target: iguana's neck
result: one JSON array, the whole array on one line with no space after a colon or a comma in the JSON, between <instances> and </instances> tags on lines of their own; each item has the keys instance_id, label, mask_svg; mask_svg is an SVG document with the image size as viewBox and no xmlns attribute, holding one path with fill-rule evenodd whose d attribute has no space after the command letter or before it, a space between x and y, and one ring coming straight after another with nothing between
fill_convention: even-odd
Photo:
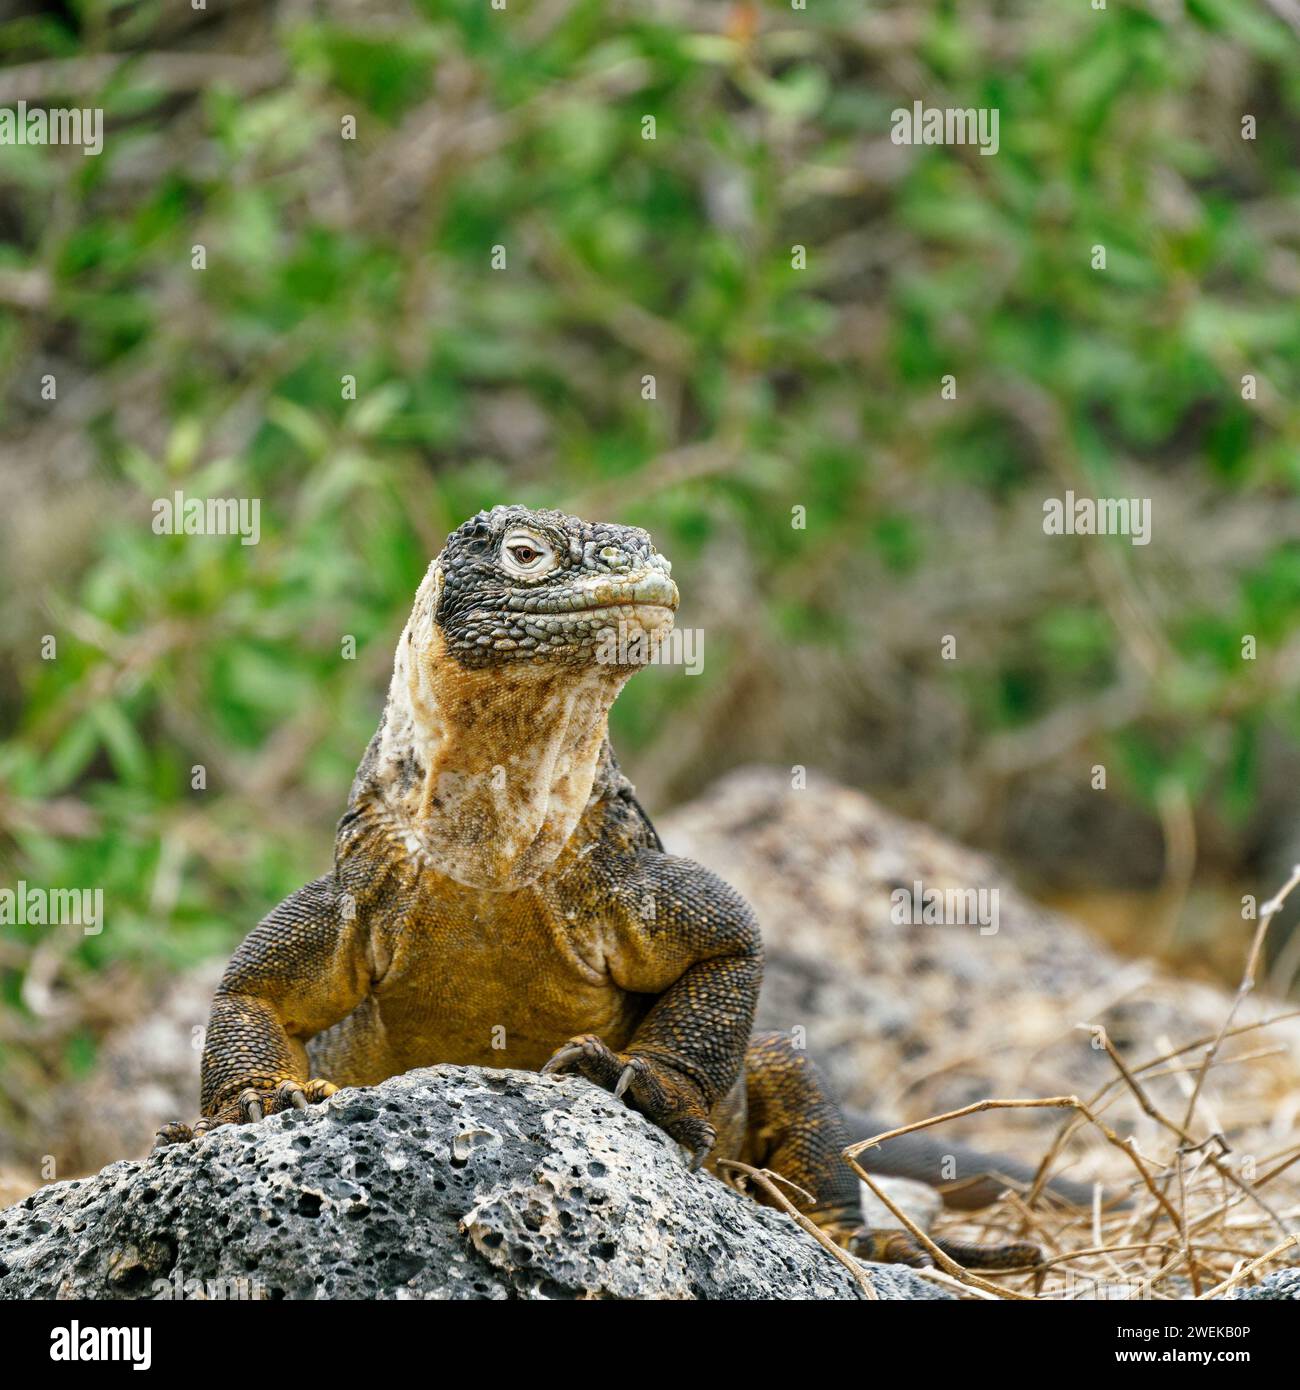
<instances>
[{"instance_id":1,"label":"iguana's neck","mask_svg":"<svg viewBox=\"0 0 1300 1390\"><path fill-rule=\"evenodd\" d=\"M411 851L454 880L475 887L507 891L530 884L556 859L588 804L607 731L608 711L629 673L602 666L542 668L522 663L467 671L448 654L435 621L438 576L432 571L421 590L397 651L387 707L362 787L394 818Z\"/></svg>"}]
</instances>

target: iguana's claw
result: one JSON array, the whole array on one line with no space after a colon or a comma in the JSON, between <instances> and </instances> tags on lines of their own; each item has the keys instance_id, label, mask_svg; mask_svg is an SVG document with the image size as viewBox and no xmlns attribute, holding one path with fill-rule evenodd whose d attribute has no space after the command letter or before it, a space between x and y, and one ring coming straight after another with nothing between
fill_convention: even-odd
<instances>
[{"instance_id":1,"label":"iguana's claw","mask_svg":"<svg viewBox=\"0 0 1300 1390\"><path fill-rule=\"evenodd\" d=\"M557 1050L541 1069L544 1074L552 1074L574 1066L589 1079L609 1090L615 1090L622 1073L629 1063L595 1035L587 1034L572 1039Z\"/></svg>"},{"instance_id":2,"label":"iguana's claw","mask_svg":"<svg viewBox=\"0 0 1300 1390\"><path fill-rule=\"evenodd\" d=\"M155 1149L201 1138L212 1129L229 1124L256 1122L265 1116L290 1108L303 1110L335 1093L339 1088L327 1080L316 1078L303 1083L290 1077L270 1086L247 1087L240 1091L234 1101L213 1115L205 1116L191 1126L178 1121L167 1124L157 1131Z\"/></svg>"},{"instance_id":3,"label":"iguana's claw","mask_svg":"<svg viewBox=\"0 0 1300 1390\"><path fill-rule=\"evenodd\" d=\"M174 1144L192 1141L196 1136L191 1126L180 1121L175 1121L165 1124L156 1131L154 1148L159 1149L168 1147Z\"/></svg>"},{"instance_id":4,"label":"iguana's claw","mask_svg":"<svg viewBox=\"0 0 1300 1390\"><path fill-rule=\"evenodd\" d=\"M584 1046L579 1043L569 1043L557 1050L541 1069L541 1074L555 1074L584 1055Z\"/></svg>"},{"instance_id":5,"label":"iguana's claw","mask_svg":"<svg viewBox=\"0 0 1300 1390\"><path fill-rule=\"evenodd\" d=\"M693 1151L688 1167L691 1172L698 1171L707 1159L712 1150L716 1137L716 1133L704 1143L699 1146Z\"/></svg>"},{"instance_id":6,"label":"iguana's claw","mask_svg":"<svg viewBox=\"0 0 1300 1390\"><path fill-rule=\"evenodd\" d=\"M279 1098L293 1107L300 1110L307 1110L309 1102L308 1097L302 1085L295 1081L287 1080L281 1082L276 1089L276 1093Z\"/></svg>"},{"instance_id":7,"label":"iguana's claw","mask_svg":"<svg viewBox=\"0 0 1300 1390\"><path fill-rule=\"evenodd\" d=\"M640 1111L690 1152L689 1168L694 1172L705 1162L716 1140L716 1130L709 1121L705 1100L692 1080L669 1063L653 1055L639 1052L617 1053L596 1036L590 1034L572 1039L557 1050L542 1068L543 1074L553 1074L571 1066Z\"/></svg>"}]
</instances>

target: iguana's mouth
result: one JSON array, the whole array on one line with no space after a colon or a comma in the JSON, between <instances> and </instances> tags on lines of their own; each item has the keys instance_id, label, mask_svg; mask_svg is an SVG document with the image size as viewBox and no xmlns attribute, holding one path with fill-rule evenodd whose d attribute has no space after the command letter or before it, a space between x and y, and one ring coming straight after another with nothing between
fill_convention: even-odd
<instances>
[{"instance_id":1,"label":"iguana's mouth","mask_svg":"<svg viewBox=\"0 0 1300 1390\"><path fill-rule=\"evenodd\" d=\"M604 610L621 609L652 610L657 609L671 614L675 611L674 606L664 603L650 603L627 599L616 599L608 602L591 604L560 611L575 613L600 612Z\"/></svg>"},{"instance_id":2,"label":"iguana's mouth","mask_svg":"<svg viewBox=\"0 0 1300 1390\"><path fill-rule=\"evenodd\" d=\"M551 596L541 595L512 596L509 606L514 610L550 618L587 614L608 609L666 610L669 614L675 611L680 600L677 586L665 573L650 571L633 579L622 577L585 580L566 591Z\"/></svg>"}]
</instances>

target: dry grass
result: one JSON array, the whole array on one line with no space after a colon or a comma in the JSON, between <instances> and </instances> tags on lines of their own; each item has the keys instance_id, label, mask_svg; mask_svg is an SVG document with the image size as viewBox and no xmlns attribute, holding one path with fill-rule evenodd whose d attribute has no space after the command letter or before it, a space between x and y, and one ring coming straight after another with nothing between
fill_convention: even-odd
<instances>
[{"instance_id":1,"label":"dry grass","mask_svg":"<svg viewBox=\"0 0 1300 1390\"><path fill-rule=\"evenodd\" d=\"M1296 1070L1293 1038L1276 1043L1269 1036L1298 1016L1282 1009L1241 1024L1237 1020L1255 984L1269 925L1300 880L1298 865L1287 882L1261 909L1240 985L1217 1031L1177 1047L1152 1038L1149 1055L1129 1060L1100 1027L1093 1030L1093 1044L1107 1055L1116 1075L1090 1095L985 1100L868 1138L845 1149L845 1157L860 1177L931 1252L948 1288L956 1281L972 1296L1023 1299L1176 1299L1216 1297L1300 1258L1300 1143L1291 1122L1287 1138L1277 1139L1278 1119L1300 1114L1300 1077ZM976 1275L948 1258L894 1204L857 1162L857 1155L882 1140L970 1115L1059 1108L1062 1120L1044 1151L1033 1183L1012 1185L1004 1199L978 1216L947 1214L934 1234L989 1243L1029 1239L1039 1244L1044 1260L1034 1267ZM1098 1183L1091 1212L1062 1205L1045 1184L1068 1161L1105 1176L1107 1201ZM1252 1085L1233 1084L1247 1074Z\"/></svg>"}]
</instances>

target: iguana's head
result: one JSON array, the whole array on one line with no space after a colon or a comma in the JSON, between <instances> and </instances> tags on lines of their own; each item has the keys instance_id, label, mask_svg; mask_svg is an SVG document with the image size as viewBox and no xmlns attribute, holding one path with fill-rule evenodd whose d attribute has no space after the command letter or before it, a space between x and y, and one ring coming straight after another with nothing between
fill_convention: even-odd
<instances>
[{"instance_id":1,"label":"iguana's head","mask_svg":"<svg viewBox=\"0 0 1300 1390\"><path fill-rule=\"evenodd\" d=\"M625 667L643 664L654 646L670 631L679 596L668 561L657 552L648 533L638 527L587 521L558 512L512 505L481 512L453 531L436 563L440 586L433 615L449 655L468 668L608 664Z\"/></svg>"},{"instance_id":2,"label":"iguana's head","mask_svg":"<svg viewBox=\"0 0 1300 1390\"><path fill-rule=\"evenodd\" d=\"M679 596L668 566L644 530L515 506L497 506L458 527L427 572L398 646L384 719L358 772L352 800L378 802L409 852L460 884L500 892L532 883L561 853L590 800L606 741L608 710L632 672L648 662L671 626Z\"/></svg>"}]
</instances>

